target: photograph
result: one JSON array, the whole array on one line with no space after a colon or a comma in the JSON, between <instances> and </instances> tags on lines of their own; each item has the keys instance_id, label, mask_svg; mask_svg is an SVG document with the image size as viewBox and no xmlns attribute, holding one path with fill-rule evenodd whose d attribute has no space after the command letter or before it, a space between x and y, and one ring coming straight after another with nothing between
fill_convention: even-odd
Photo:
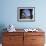
<instances>
[{"instance_id":1,"label":"photograph","mask_svg":"<svg viewBox=\"0 0 46 46\"><path fill-rule=\"evenodd\" d=\"M17 18L18 21L25 21L26 22L27 21L31 21L29 22L34 21L35 21L35 7L18 7L17 12L18 15Z\"/></svg>"}]
</instances>

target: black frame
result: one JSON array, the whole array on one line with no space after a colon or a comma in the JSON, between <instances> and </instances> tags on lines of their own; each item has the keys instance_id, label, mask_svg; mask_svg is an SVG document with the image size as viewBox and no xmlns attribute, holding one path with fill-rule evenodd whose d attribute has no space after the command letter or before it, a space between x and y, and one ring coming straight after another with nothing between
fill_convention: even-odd
<instances>
[{"instance_id":1,"label":"black frame","mask_svg":"<svg viewBox=\"0 0 46 46\"><path fill-rule=\"evenodd\" d=\"M17 21L24 22L34 22L35 20L35 7L18 7L17 10ZM25 17L22 16L24 9L27 13L26 13L27 15L28 11L30 11L30 16L28 17L23 16Z\"/></svg>"}]
</instances>

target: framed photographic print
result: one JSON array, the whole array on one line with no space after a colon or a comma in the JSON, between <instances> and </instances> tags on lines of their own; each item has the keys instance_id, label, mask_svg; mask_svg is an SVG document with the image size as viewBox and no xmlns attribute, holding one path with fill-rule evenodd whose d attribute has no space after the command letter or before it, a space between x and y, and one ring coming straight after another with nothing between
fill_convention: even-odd
<instances>
[{"instance_id":1,"label":"framed photographic print","mask_svg":"<svg viewBox=\"0 0 46 46\"><path fill-rule=\"evenodd\" d=\"M31 22L35 21L35 7L18 7L17 10L17 20L23 22L29 22L27 21Z\"/></svg>"}]
</instances>

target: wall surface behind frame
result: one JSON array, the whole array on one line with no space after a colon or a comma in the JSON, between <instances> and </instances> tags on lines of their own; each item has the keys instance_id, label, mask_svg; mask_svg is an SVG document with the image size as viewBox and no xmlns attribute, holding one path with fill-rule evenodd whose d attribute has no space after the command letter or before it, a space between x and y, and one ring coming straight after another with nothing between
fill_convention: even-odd
<instances>
[{"instance_id":1,"label":"wall surface behind frame","mask_svg":"<svg viewBox=\"0 0 46 46\"><path fill-rule=\"evenodd\" d=\"M24 28L38 28L36 27L42 28L46 33L46 8L45 3L46 5L46 0L41 0L43 1L39 0L0 0L0 31L2 31L2 28L6 27L10 24L12 24L17 28L23 29ZM35 22L18 22L17 19L17 7L35 7Z\"/></svg>"}]
</instances>

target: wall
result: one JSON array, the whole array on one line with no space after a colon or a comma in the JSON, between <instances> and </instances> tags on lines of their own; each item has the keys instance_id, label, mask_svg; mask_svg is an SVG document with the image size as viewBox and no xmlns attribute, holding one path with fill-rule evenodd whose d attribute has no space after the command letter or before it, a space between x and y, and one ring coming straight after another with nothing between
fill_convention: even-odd
<instances>
[{"instance_id":1,"label":"wall","mask_svg":"<svg viewBox=\"0 0 46 46\"><path fill-rule=\"evenodd\" d=\"M45 3L46 5L46 0L41 0L43 1L39 0L20 0L22 1L16 0L1 0L1 11L0 20L0 24L4 24L6 26L10 24L12 24L17 28L27 28L31 27L29 28L34 27L32 28L39 27L46 28L46 20L45 22L46 18L46 8ZM18 22L17 19L17 7L35 7L35 22Z\"/></svg>"}]
</instances>

